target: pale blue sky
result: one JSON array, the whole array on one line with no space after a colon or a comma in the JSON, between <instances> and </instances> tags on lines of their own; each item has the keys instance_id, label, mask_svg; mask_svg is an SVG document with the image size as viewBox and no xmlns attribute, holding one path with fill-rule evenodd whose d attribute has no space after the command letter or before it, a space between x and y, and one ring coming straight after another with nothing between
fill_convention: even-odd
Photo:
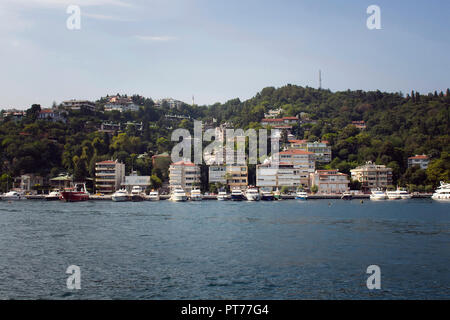
<instances>
[{"instance_id":1,"label":"pale blue sky","mask_svg":"<svg viewBox=\"0 0 450 320\"><path fill-rule=\"evenodd\" d=\"M239 0L0 0L0 108L27 107L34 103L50 106L52 102L73 98L96 99L103 95L119 93L138 94L154 98L171 97L189 102L194 94L197 104L211 104L237 97L247 99L266 86L281 86L289 83L306 86L318 87L318 69L323 72L323 87L333 90L359 89L408 92L413 89L425 93L450 87L450 1L442 0L421 1L309 0L287 1ZM71 4L79 4L82 12L81 30L71 31L66 28L66 7ZM381 7L382 30L368 30L366 26L366 8L373 3Z\"/></svg>"}]
</instances>

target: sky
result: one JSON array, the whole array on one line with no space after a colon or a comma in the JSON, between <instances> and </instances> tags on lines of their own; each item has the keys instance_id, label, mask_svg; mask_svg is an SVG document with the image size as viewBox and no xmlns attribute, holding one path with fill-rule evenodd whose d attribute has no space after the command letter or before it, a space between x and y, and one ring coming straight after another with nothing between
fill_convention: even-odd
<instances>
[{"instance_id":1,"label":"sky","mask_svg":"<svg viewBox=\"0 0 450 320\"><path fill-rule=\"evenodd\" d=\"M409 93L412 89L424 93L444 90L450 86L450 0L415 1L399 0L282 0L276 1L254 0L0 0L0 108L27 108L35 102L47 107L68 99L97 99L108 94L138 94L155 99L170 97L190 103L194 95L196 104L202 105L223 102L237 97L243 100L251 98L264 87L271 86L279 87L289 83L302 86L319 87L318 72L322 69L322 87L335 91L359 89ZM381 12L381 30L368 30L366 23L369 16L366 11L369 5L379 5ZM81 11L81 25L79 30L68 30L66 22L70 15L66 11L69 5L78 5Z\"/></svg>"}]
</instances>

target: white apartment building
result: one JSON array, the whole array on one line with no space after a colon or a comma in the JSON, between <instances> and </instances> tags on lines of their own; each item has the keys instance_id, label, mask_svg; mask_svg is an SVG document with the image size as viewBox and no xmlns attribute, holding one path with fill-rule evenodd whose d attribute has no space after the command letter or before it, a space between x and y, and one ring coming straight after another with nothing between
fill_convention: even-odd
<instances>
[{"instance_id":1,"label":"white apartment building","mask_svg":"<svg viewBox=\"0 0 450 320\"><path fill-rule=\"evenodd\" d=\"M387 167L384 165L378 165L374 164L369 160L365 165L357 167L357 168L350 170L352 179L360 182L363 189L367 190L377 188L385 188L392 183L392 169Z\"/></svg>"},{"instance_id":2,"label":"white apartment building","mask_svg":"<svg viewBox=\"0 0 450 320\"><path fill-rule=\"evenodd\" d=\"M297 149L315 153L315 160L318 162L326 163L331 161L332 157L331 148L332 147L328 145L328 141L323 141L309 142L306 140L289 140L290 145L288 149Z\"/></svg>"},{"instance_id":3,"label":"white apartment building","mask_svg":"<svg viewBox=\"0 0 450 320\"><path fill-rule=\"evenodd\" d=\"M293 149L289 149L279 153L279 165L293 165L292 170L296 169L295 170L297 175L301 176L300 177L301 184L307 187L309 186L309 174L314 172L315 168L315 157L314 153L302 150Z\"/></svg>"},{"instance_id":4,"label":"white apartment building","mask_svg":"<svg viewBox=\"0 0 450 320\"><path fill-rule=\"evenodd\" d=\"M62 101L62 106L67 109L75 110L79 110L83 109L93 111L95 110L95 103L87 100L80 100L73 99L73 100Z\"/></svg>"},{"instance_id":5,"label":"white apartment building","mask_svg":"<svg viewBox=\"0 0 450 320\"><path fill-rule=\"evenodd\" d=\"M170 189L172 190L177 187L182 187L186 192L190 192L194 186L200 187L200 167L189 161L179 161L170 165L169 170L169 179Z\"/></svg>"},{"instance_id":6,"label":"white apartment building","mask_svg":"<svg viewBox=\"0 0 450 320\"><path fill-rule=\"evenodd\" d=\"M133 186L138 186L142 188L144 190L148 187L149 187L151 183L150 176L138 176L136 172L133 172L130 176L126 176L122 185L124 187L130 192L132 190Z\"/></svg>"},{"instance_id":7,"label":"white apartment building","mask_svg":"<svg viewBox=\"0 0 450 320\"><path fill-rule=\"evenodd\" d=\"M425 170L428 168L429 160L428 156L424 155L416 155L412 157L409 157L408 160L408 168L415 166L419 166L420 168Z\"/></svg>"},{"instance_id":8,"label":"white apartment building","mask_svg":"<svg viewBox=\"0 0 450 320\"><path fill-rule=\"evenodd\" d=\"M349 191L349 182L348 175L343 173L338 172L338 170L316 170L315 172L310 174L310 183L311 187L317 185L319 194L340 194Z\"/></svg>"},{"instance_id":9,"label":"white apartment building","mask_svg":"<svg viewBox=\"0 0 450 320\"><path fill-rule=\"evenodd\" d=\"M283 163L280 163L278 167L274 166L273 167L270 162L261 165L257 165L256 172L256 183L257 187L272 189L272 190L280 188L284 186L288 187L294 191L301 186L307 188L309 186L307 177L308 173L305 173L304 170L295 165Z\"/></svg>"},{"instance_id":10,"label":"white apartment building","mask_svg":"<svg viewBox=\"0 0 450 320\"><path fill-rule=\"evenodd\" d=\"M118 190L125 179L125 164L116 161L109 160L96 163L96 168L95 187L96 191L102 193L107 194L111 194Z\"/></svg>"},{"instance_id":11,"label":"white apartment building","mask_svg":"<svg viewBox=\"0 0 450 320\"><path fill-rule=\"evenodd\" d=\"M248 185L248 165L212 165L209 168L209 183L218 183L227 184L230 189L246 189Z\"/></svg>"}]
</instances>

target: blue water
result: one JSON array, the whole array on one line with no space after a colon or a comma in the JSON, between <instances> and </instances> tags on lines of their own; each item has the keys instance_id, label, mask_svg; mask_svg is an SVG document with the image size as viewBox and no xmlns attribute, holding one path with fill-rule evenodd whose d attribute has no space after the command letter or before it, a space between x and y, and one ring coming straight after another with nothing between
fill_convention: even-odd
<instances>
[{"instance_id":1,"label":"blue water","mask_svg":"<svg viewBox=\"0 0 450 320\"><path fill-rule=\"evenodd\" d=\"M429 200L370 201L316 200L303 201L289 200L274 202L231 202L209 201L186 203L159 202L119 203L104 201L77 203L48 202L28 200L14 203L0 202L0 299L357 299L450 299L450 204L433 202ZM377 264L381 269L381 290L368 290L366 286L366 267ZM69 265L78 265L81 269L81 290L69 290L66 286L66 270Z\"/></svg>"}]
</instances>

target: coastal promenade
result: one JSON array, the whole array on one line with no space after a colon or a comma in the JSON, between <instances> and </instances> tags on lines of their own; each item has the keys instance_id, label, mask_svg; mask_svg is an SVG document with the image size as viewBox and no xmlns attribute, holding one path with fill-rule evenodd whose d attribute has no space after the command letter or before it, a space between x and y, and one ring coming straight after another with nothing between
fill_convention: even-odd
<instances>
[{"instance_id":1,"label":"coastal promenade","mask_svg":"<svg viewBox=\"0 0 450 320\"><path fill-rule=\"evenodd\" d=\"M341 199L341 194L308 194L308 200L316 200L337 199ZM90 195L90 200L97 201L112 201L112 195L101 195L103 196L95 195ZM45 200L45 195L25 195L26 199L31 200ZM411 198L431 198L432 194L426 193L422 193L418 194L413 194ZM352 199L370 199L370 194L355 194ZM217 195L203 195L203 200L217 200ZM295 195L281 195L282 200L286 200L295 199ZM170 195L160 195L160 200L169 200Z\"/></svg>"}]
</instances>

